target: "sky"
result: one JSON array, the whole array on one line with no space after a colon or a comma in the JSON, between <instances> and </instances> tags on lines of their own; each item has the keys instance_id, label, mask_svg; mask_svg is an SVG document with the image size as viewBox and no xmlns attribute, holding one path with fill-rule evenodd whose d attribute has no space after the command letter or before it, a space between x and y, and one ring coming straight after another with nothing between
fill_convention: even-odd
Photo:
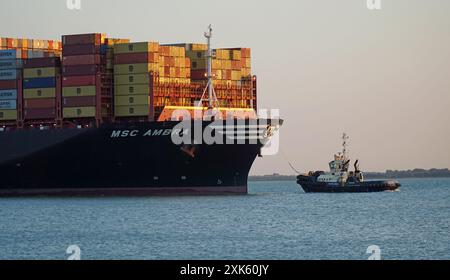
<instances>
[{"instance_id":1,"label":"sky","mask_svg":"<svg viewBox=\"0 0 450 280\"><path fill-rule=\"evenodd\" d=\"M60 35L98 32L113 37L129 38L133 41L159 41L163 43L204 42L203 33L209 23L214 28L213 47L251 47L253 72L258 76L258 107L279 110L285 122L280 132L280 153L257 160L250 173L256 175L277 173L294 174L288 161L299 171L324 170L334 154L341 149L341 136L344 131L350 136L349 147L351 158L360 159L361 169L369 171L384 171L388 169L450 168L450 16L450 0L381 0L381 10L368 10L366 0L280 0L276 1L236 0L170 0L162 1L140 0L81 0L81 10L68 10L65 0L2 0L0 36L42 39L60 39Z\"/></svg>"}]
</instances>

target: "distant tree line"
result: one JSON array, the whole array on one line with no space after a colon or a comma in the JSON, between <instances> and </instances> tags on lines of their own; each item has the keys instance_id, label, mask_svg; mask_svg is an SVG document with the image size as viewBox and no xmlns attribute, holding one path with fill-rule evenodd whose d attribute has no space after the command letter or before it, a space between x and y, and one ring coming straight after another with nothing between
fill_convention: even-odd
<instances>
[{"instance_id":1,"label":"distant tree line","mask_svg":"<svg viewBox=\"0 0 450 280\"><path fill-rule=\"evenodd\" d=\"M388 178L426 178L433 177L431 178L438 177L450 177L450 170L448 169L438 169L432 168L434 169L427 170L423 169L403 170L387 170L386 173L369 173L365 175L368 176L372 176L375 178L385 177Z\"/></svg>"},{"instance_id":2,"label":"distant tree line","mask_svg":"<svg viewBox=\"0 0 450 280\"><path fill-rule=\"evenodd\" d=\"M364 172L366 179L384 179L407 178L429 178L450 177L450 169L438 169L434 168L429 170L422 169L404 170L388 170L385 172ZM255 176L250 176L249 179L251 181L296 181L296 175L281 175L276 173L271 175Z\"/></svg>"}]
</instances>

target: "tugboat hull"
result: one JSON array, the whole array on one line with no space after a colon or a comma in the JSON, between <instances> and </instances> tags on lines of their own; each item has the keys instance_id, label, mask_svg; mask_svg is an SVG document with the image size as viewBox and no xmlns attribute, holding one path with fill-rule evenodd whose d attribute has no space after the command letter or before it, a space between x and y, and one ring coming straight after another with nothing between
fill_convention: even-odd
<instances>
[{"instance_id":1,"label":"tugboat hull","mask_svg":"<svg viewBox=\"0 0 450 280\"><path fill-rule=\"evenodd\" d=\"M343 186L337 184L333 184L320 182L316 182L298 181L298 182L306 193L360 193L375 192L394 191L400 188L400 183L396 181L392 180L386 181L375 181L356 183L348 183Z\"/></svg>"}]
</instances>

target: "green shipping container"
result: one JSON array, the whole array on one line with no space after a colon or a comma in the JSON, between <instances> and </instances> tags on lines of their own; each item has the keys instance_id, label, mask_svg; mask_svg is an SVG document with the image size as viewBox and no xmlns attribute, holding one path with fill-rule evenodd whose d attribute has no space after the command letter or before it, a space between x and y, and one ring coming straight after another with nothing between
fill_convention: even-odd
<instances>
[{"instance_id":1,"label":"green shipping container","mask_svg":"<svg viewBox=\"0 0 450 280\"><path fill-rule=\"evenodd\" d=\"M23 70L23 73L24 79L33 78L34 78L55 77L58 72L59 74L59 68L51 67L47 67L43 68L27 68Z\"/></svg>"},{"instance_id":2,"label":"green shipping container","mask_svg":"<svg viewBox=\"0 0 450 280\"><path fill-rule=\"evenodd\" d=\"M157 52L159 51L159 43L155 42L138 42L140 43L119 44L115 44L114 47L114 52L115 54L134 53Z\"/></svg>"},{"instance_id":3,"label":"green shipping container","mask_svg":"<svg viewBox=\"0 0 450 280\"><path fill-rule=\"evenodd\" d=\"M66 118L80 118L95 117L96 111L96 107L73 107L69 108L63 108L63 117Z\"/></svg>"},{"instance_id":4,"label":"green shipping container","mask_svg":"<svg viewBox=\"0 0 450 280\"><path fill-rule=\"evenodd\" d=\"M55 98L56 96L56 88L36 88L32 89L24 89L23 91L24 99L36 99Z\"/></svg>"},{"instance_id":5,"label":"green shipping container","mask_svg":"<svg viewBox=\"0 0 450 280\"><path fill-rule=\"evenodd\" d=\"M115 86L115 90L114 94L117 96L122 95L147 95L147 97L150 93L150 89L148 85L117 85L119 86Z\"/></svg>"},{"instance_id":6,"label":"green shipping container","mask_svg":"<svg viewBox=\"0 0 450 280\"><path fill-rule=\"evenodd\" d=\"M142 84L147 85L150 83L150 79L149 75L145 74L135 74L133 75L115 75L114 79L115 85L131 85Z\"/></svg>"},{"instance_id":7,"label":"green shipping container","mask_svg":"<svg viewBox=\"0 0 450 280\"><path fill-rule=\"evenodd\" d=\"M142 116L148 116L150 111L150 109L148 105L137 105L133 106L115 106L115 116L118 117L123 117Z\"/></svg>"},{"instance_id":8,"label":"green shipping container","mask_svg":"<svg viewBox=\"0 0 450 280\"><path fill-rule=\"evenodd\" d=\"M68 97L87 96L95 96L96 94L96 87L94 86L82 86L78 87L63 87L62 92L63 97Z\"/></svg>"},{"instance_id":9,"label":"green shipping container","mask_svg":"<svg viewBox=\"0 0 450 280\"><path fill-rule=\"evenodd\" d=\"M152 71L154 72L158 72L159 70L159 64L157 63L150 64L144 63L140 63L138 64L118 64L114 65L114 74L118 75L137 74L146 74Z\"/></svg>"},{"instance_id":10,"label":"green shipping container","mask_svg":"<svg viewBox=\"0 0 450 280\"><path fill-rule=\"evenodd\" d=\"M16 120L17 118L17 110L0 110L0 120L4 121L9 120Z\"/></svg>"},{"instance_id":11,"label":"green shipping container","mask_svg":"<svg viewBox=\"0 0 450 280\"><path fill-rule=\"evenodd\" d=\"M113 103L117 106L121 106L140 105L149 105L150 103L150 97L146 95L129 95L127 96L115 96L115 103Z\"/></svg>"}]
</instances>

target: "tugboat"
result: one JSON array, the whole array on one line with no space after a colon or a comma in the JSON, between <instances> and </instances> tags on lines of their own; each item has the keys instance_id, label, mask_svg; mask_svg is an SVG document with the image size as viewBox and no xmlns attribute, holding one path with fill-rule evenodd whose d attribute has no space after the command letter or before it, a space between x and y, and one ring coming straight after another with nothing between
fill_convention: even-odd
<instances>
[{"instance_id":1,"label":"tugboat","mask_svg":"<svg viewBox=\"0 0 450 280\"><path fill-rule=\"evenodd\" d=\"M307 193L346 193L369 192L395 191L401 186L399 182L395 180L373 181L365 181L363 172L359 168L359 160L356 160L354 164L354 171L349 171L349 166L351 162L347 155L347 140L350 138L344 133L342 138L343 140L343 151L334 156L334 160L329 163L330 172L317 171L315 172L312 171L307 174L297 176L297 182L303 189Z\"/></svg>"}]
</instances>

